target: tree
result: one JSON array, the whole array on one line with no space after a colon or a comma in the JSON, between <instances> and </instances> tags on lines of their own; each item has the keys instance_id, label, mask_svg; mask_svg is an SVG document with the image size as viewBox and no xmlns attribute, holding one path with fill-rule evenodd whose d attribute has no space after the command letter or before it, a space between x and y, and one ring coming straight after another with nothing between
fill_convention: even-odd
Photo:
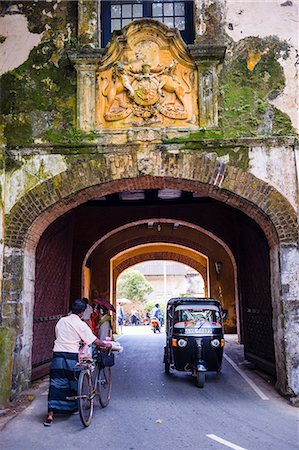
<instances>
[{"instance_id":1,"label":"tree","mask_svg":"<svg viewBox=\"0 0 299 450\"><path fill-rule=\"evenodd\" d=\"M143 274L138 271L132 269L128 269L121 274L117 281L117 291L118 297L124 297L134 302L145 303L145 296L153 291L153 287L151 285L146 279Z\"/></svg>"}]
</instances>

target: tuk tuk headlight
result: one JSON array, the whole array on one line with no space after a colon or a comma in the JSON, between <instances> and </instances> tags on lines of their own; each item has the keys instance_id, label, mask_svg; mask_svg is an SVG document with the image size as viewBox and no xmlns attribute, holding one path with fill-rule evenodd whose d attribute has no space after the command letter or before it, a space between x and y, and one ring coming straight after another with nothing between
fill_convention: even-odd
<instances>
[{"instance_id":1,"label":"tuk tuk headlight","mask_svg":"<svg viewBox=\"0 0 299 450\"><path fill-rule=\"evenodd\" d=\"M220 341L217 339L213 339L212 341L211 339L211 344L214 348L218 348L220 345Z\"/></svg>"},{"instance_id":2,"label":"tuk tuk headlight","mask_svg":"<svg viewBox=\"0 0 299 450\"><path fill-rule=\"evenodd\" d=\"M187 345L187 341L183 339L179 339L178 342L178 346L182 348L186 346Z\"/></svg>"}]
</instances>

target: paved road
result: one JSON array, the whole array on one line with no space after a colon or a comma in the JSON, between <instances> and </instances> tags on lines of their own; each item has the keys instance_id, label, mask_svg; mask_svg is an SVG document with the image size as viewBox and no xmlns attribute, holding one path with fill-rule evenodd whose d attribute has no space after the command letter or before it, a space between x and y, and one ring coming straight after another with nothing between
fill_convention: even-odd
<instances>
[{"instance_id":1,"label":"paved road","mask_svg":"<svg viewBox=\"0 0 299 450\"><path fill-rule=\"evenodd\" d=\"M93 421L89 428L84 429L78 416L57 418L51 428L44 428L42 423L47 407L46 392L35 400L30 407L6 425L0 436L0 448L8 450L78 449L131 450L198 450L234 448L238 450L290 450L298 448L298 410L290 406L262 379L247 371L250 377L270 400L263 400L229 363L224 359L223 373L219 375L209 374L204 389L196 389L189 375L178 373L167 378L163 371L162 359L165 336L163 333L155 335L148 330L147 334L127 335L120 337L125 351L117 357L116 365L113 369L113 386L111 402L106 409L96 408ZM219 443L219 438L225 440Z\"/></svg>"}]
</instances>

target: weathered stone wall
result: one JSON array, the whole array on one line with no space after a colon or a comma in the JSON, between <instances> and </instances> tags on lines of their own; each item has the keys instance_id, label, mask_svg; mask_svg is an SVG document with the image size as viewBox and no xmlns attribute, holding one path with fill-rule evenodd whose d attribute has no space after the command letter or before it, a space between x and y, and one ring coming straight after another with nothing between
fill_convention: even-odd
<instances>
[{"instance_id":1,"label":"weathered stone wall","mask_svg":"<svg viewBox=\"0 0 299 450\"><path fill-rule=\"evenodd\" d=\"M169 130L154 133L152 129L134 130L117 134L85 133L76 128L76 72L69 60L67 50L78 50L78 27L80 46L96 50L99 42L96 32L94 2L89 2L91 9L81 0L79 28L77 18L77 2L52 0L33 2L2 1L0 5L0 44L1 78L0 131L1 159L0 172L1 186L0 281L4 278L1 299L1 317L4 324L17 330L15 373L27 366L32 340L32 318L28 319L27 311L32 311L34 290L35 248L42 233L57 217L93 196L128 189L167 187L199 191L241 209L261 226L271 247L271 262L273 322L279 388L285 393L298 394L298 301L299 296L298 205L299 152L296 143L298 101L297 90L297 27L294 19L298 14L298 4L294 2L271 2L195 1L196 44L227 45L226 59L218 68L219 121L213 128L202 128L191 134ZM20 384L28 383L28 372ZM8 331L12 343L14 332Z\"/></svg>"}]
</instances>

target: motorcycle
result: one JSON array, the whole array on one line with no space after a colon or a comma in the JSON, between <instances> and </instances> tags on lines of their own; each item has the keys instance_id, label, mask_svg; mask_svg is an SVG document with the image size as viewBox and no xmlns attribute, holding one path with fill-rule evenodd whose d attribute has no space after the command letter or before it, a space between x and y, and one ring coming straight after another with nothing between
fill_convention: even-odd
<instances>
[{"instance_id":1,"label":"motorcycle","mask_svg":"<svg viewBox=\"0 0 299 450\"><path fill-rule=\"evenodd\" d=\"M155 334L158 330L159 333L161 331L160 324L159 320L155 317L151 319L151 328Z\"/></svg>"}]
</instances>

